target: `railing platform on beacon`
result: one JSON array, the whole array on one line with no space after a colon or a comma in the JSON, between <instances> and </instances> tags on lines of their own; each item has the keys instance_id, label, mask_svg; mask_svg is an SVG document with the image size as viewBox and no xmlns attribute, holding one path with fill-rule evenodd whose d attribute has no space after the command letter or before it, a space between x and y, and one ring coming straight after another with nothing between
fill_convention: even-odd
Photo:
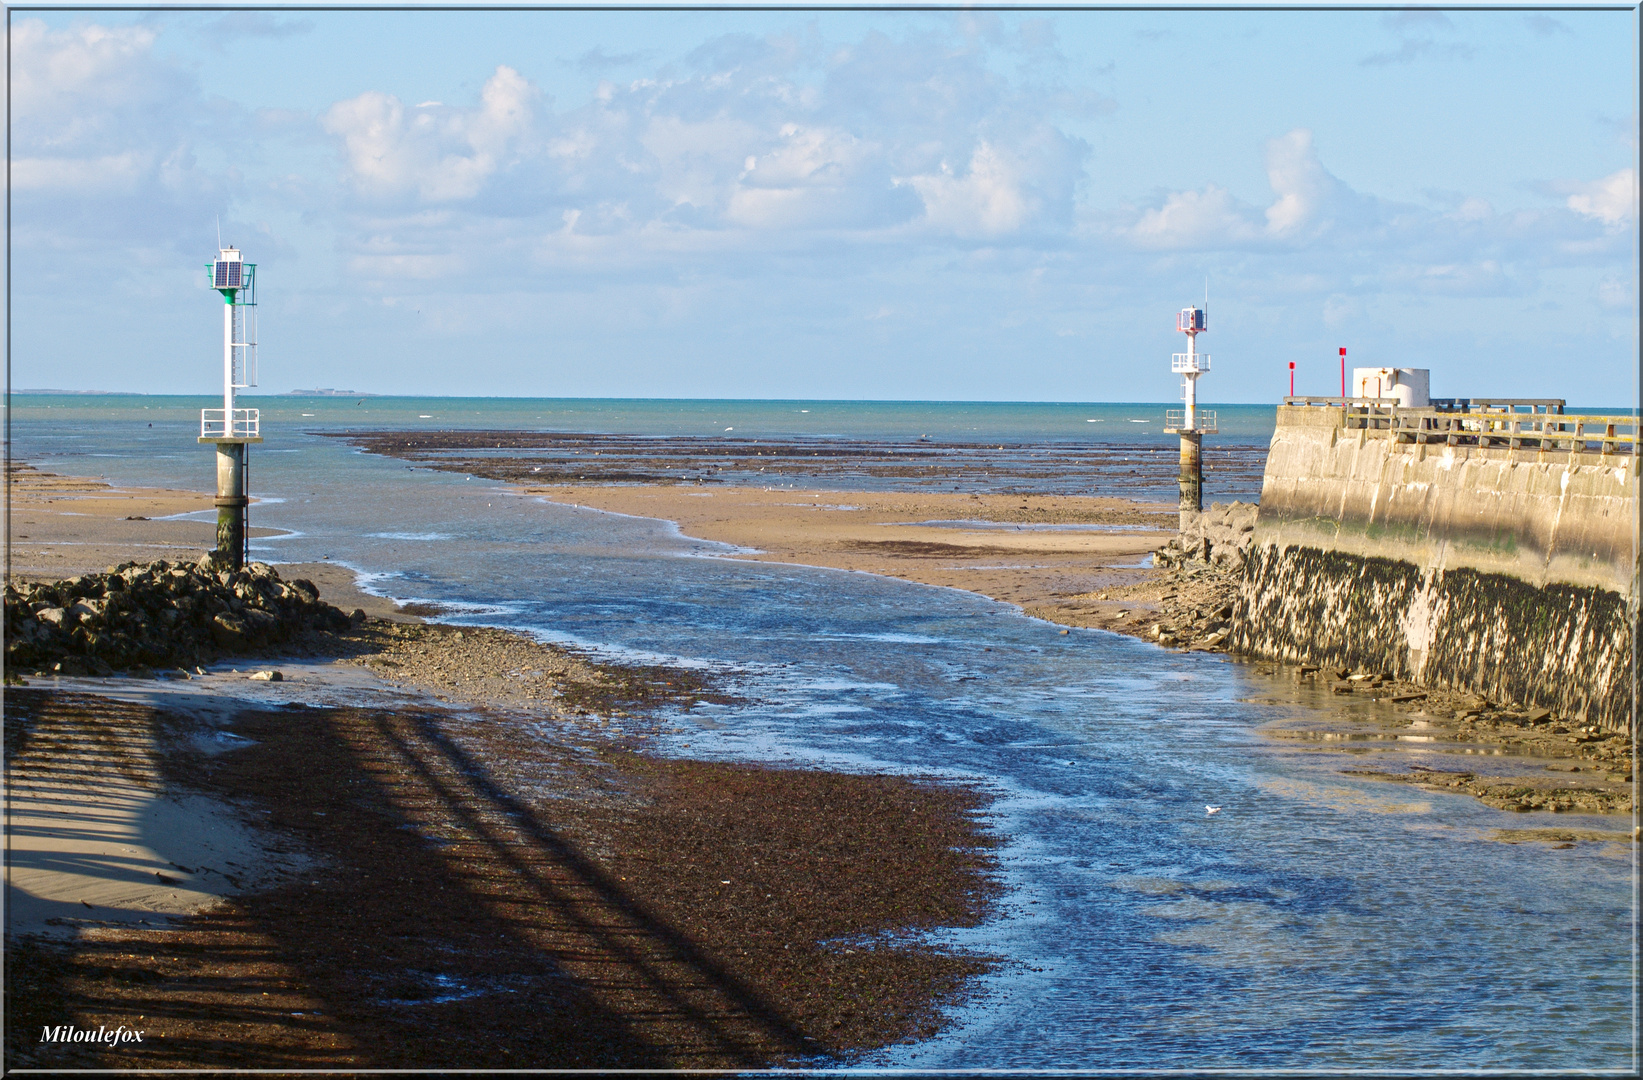
<instances>
[{"instance_id":1,"label":"railing platform on beacon","mask_svg":"<svg viewBox=\"0 0 1643 1080\"><path fill-rule=\"evenodd\" d=\"M225 420L225 409L202 409L199 443L260 443L260 409L233 409L231 422Z\"/></svg>"},{"instance_id":2,"label":"railing platform on beacon","mask_svg":"<svg viewBox=\"0 0 1643 1080\"><path fill-rule=\"evenodd\" d=\"M1194 418L1195 426L1189 429L1185 425L1185 409L1166 410L1166 422L1164 428L1165 434L1178 434L1184 431L1206 434L1218 434L1216 410L1196 409Z\"/></svg>"}]
</instances>

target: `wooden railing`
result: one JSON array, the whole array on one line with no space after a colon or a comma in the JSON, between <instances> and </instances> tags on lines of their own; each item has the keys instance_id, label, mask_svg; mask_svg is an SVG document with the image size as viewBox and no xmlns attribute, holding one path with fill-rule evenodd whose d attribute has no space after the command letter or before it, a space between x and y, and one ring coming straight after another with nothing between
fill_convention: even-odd
<instances>
[{"instance_id":1,"label":"wooden railing","mask_svg":"<svg viewBox=\"0 0 1643 1080\"><path fill-rule=\"evenodd\" d=\"M1545 412L1524 413L1504 412L1445 412L1434 409L1395 409L1388 426L1396 443L1462 445L1555 452L1635 455L1638 451L1639 418L1634 415L1583 415ZM1367 427L1369 422L1354 424L1349 415L1347 427Z\"/></svg>"},{"instance_id":2,"label":"wooden railing","mask_svg":"<svg viewBox=\"0 0 1643 1080\"><path fill-rule=\"evenodd\" d=\"M1447 412L1515 412L1523 409L1531 413L1541 412L1563 414L1566 403L1564 399L1504 399L1459 398L1443 399L1434 398L1430 400L1430 407Z\"/></svg>"}]
</instances>

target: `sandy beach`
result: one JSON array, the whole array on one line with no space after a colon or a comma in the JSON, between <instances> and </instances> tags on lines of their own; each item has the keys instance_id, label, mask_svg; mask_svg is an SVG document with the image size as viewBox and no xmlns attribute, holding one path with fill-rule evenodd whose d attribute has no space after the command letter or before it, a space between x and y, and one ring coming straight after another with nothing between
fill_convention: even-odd
<instances>
[{"instance_id":1,"label":"sandy beach","mask_svg":"<svg viewBox=\"0 0 1643 1080\"><path fill-rule=\"evenodd\" d=\"M1143 633L1164 592L1161 575L1151 570L1151 553L1173 533L1178 516L1174 507L1110 498L945 493L825 492L675 485L671 486L526 486L520 492L564 504L676 522L686 535L738 547L733 557L873 573L931 585L961 589L1020 606L1029 614L1066 625L1093 626Z\"/></svg>"},{"instance_id":2,"label":"sandy beach","mask_svg":"<svg viewBox=\"0 0 1643 1080\"><path fill-rule=\"evenodd\" d=\"M195 557L215 544L215 520L176 520L181 515L214 511L213 494L169 489L117 488L100 479L59 475L35 469L25 463L11 462L7 476L10 486L9 573L28 580L57 580L100 570L121 562ZM251 536L271 536L272 530L252 529Z\"/></svg>"}]
</instances>

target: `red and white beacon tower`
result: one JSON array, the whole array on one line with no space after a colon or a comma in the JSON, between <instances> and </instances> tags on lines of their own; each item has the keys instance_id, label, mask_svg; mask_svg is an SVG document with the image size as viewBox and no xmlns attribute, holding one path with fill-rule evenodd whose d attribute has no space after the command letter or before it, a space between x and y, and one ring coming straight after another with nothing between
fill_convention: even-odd
<instances>
[{"instance_id":1,"label":"red and white beacon tower","mask_svg":"<svg viewBox=\"0 0 1643 1080\"><path fill-rule=\"evenodd\" d=\"M1196 408L1196 380L1211 369L1210 355L1196 351L1196 335L1207 331L1207 303L1205 308L1190 307L1179 311L1176 328L1187 335L1188 352L1172 354L1172 372L1182 375L1183 410L1167 410L1165 432L1180 435L1179 513L1181 529L1187 529L1202 509L1202 472L1201 443L1203 434L1217 432L1216 412Z\"/></svg>"}]
</instances>

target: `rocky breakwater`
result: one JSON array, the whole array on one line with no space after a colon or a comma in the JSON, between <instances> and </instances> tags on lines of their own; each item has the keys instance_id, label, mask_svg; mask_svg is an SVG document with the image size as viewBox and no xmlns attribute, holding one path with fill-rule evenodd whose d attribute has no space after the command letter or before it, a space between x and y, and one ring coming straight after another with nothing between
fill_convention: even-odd
<instances>
[{"instance_id":1,"label":"rocky breakwater","mask_svg":"<svg viewBox=\"0 0 1643 1080\"><path fill-rule=\"evenodd\" d=\"M1181 567L1195 561L1237 578L1241 578L1248 554L1251 550L1259 509L1257 505L1235 501L1229 504L1214 503L1155 553L1155 563L1165 567Z\"/></svg>"},{"instance_id":2,"label":"rocky breakwater","mask_svg":"<svg viewBox=\"0 0 1643 1080\"><path fill-rule=\"evenodd\" d=\"M1154 564L1162 570L1158 618L1150 627L1150 637L1162 645L1209 651L1226 651L1233 634L1236 604L1248 555L1252 548L1257 506L1236 501L1229 504L1213 504L1154 554Z\"/></svg>"},{"instance_id":3,"label":"rocky breakwater","mask_svg":"<svg viewBox=\"0 0 1643 1080\"><path fill-rule=\"evenodd\" d=\"M1632 731L1635 690L1634 639L1638 605L1636 538L1638 507L1637 453L1615 434L1628 418L1604 417L1600 436L1583 436L1582 418L1403 410L1378 414L1366 407L1280 406L1229 642L1237 652L1287 663L1377 674L1384 678L1539 709L1578 725L1626 736Z\"/></svg>"},{"instance_id":4,"label":"rocky breakwater","mask_svg":"<svg viewBox=\"0 0 1643 1080\"><path fill-rule=\"evenodd\" d=\"M321 600L315 586L303 579L284 581L273 567L254 562L236 573L208 556L195 563L127 563L104 572L51 583L8 583L4 590L6 667L8 679L22 672L105 675L118 670L200 665L224 655L242 654L290 642L312 632L349 630L355 619Z\"/></svg>"}]
</instances>

